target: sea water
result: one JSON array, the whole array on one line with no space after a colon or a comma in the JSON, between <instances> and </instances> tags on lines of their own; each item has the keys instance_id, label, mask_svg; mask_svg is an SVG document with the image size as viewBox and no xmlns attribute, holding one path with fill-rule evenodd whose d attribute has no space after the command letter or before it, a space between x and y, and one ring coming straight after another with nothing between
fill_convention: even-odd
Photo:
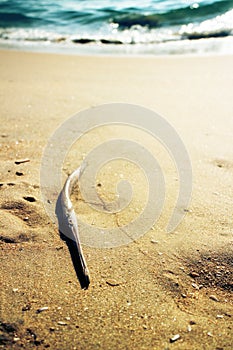
<instances>
[{"instance_id":1,"label":"sea water","mask_svg":"<svg viewBox=\"0 0 233 350\"><path fill-rule=\"evenodd\" d=\"M206 0L197 1L183 0L147 0L143 1L135 0L66 0L25 0L0 0L0 46L9 48L28 49L44 51L51 51L81 53L148 54L233 53L233 0L216 1Z\"/></svg>"}]
</instances>

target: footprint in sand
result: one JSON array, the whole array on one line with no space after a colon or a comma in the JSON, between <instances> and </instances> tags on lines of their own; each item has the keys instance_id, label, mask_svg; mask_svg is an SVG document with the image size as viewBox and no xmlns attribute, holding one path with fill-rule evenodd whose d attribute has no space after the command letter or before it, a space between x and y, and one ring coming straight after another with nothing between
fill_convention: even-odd
<instances>
[{"instance_id":1,"label":"footprint in sand","mask_svg":"<svg viewBox=\"0 0 233 350\"><path fill-rule=\"evenodd\" d=\"M24 200L12 201L7 201L3 203L0 207L1 216L0 227L0 240L9 243L15 243L36 240L36 234L34 233L34 229L39 227L43 227L48 222L38 212L38 210L32 202L36 201L34 197L30 196L25 196Z\"/></svg>"},{"instance_id":2,"label":"footprint in sand","mask_svg":"<svg viewBox=\"0 0 233 350\"><path fill-rule=\"evenodd\" d=\"M7 243L16 243L25 242L29 241L34 240L35 236L33 232L29 230L29 229L26 223L22 220L16 216L6 211L0 210L1 219L0 224L0 241Z\"/></svg>"}]
</instances>

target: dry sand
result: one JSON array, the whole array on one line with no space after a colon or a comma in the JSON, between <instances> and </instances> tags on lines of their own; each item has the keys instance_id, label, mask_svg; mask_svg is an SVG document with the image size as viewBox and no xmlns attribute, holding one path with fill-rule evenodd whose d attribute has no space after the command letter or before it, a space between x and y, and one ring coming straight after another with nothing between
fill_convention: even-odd
<instances>
[{"instance_id":1,"label":"dry sand","mask_svg":"<svg viewBox=\"0 0 233 350\"><path fill-rule=\"evenodd\" d=\"M1 120L0 141L0 190L1 284L1 346L5 349L31 348L72 349L232 349L233 340L232 333L233 307L232 289L233 233L232 209L233 187L233 118L233 60L233 56L201 57L141 58L117 57L85 57L2 51L0 55L0 116ZM108 137L126 136L142 142L156 156L162 167L166 179L167 195L163 213L152 229L135 242L123 247L109 249L83 248L91 275L91 285L87 291L81 291L66 244L61 240L57 228L51 222L44 209L40 193L40 164L43 150L50 135L67 118L83 109L109 102L121 102L134 103L150 108L166 118L175 128L184 142L191 157L194 177L192 201L185 218L173 233L166 234L166 225L175 203L178 187L176 170L170 157L160 144L139 130L107 127L84 136L72 149L64 166L64 175L70 173L93 147ZM145 199L146 183L140 171L119 162L99 174L98 182L102 184L98 189L105 199L114 199L115 185L120 175L133 181L134 201L129 209L112 217L96 212L83 202L77 201L75 208L84 220L93 225L108 227L125 224L141 211ZM26 158L31 162L15 164L16 160ZM172 344L170 338L177 334L181 336ZM42 306L49 309L37 313Z\"/></svg>"}]
</instances>

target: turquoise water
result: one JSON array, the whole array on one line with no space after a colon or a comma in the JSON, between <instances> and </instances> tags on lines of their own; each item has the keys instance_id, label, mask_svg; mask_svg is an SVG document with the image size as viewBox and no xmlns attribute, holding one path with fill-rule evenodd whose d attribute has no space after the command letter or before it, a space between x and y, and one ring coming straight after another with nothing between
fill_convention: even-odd
<instances>
[{"instance_id":1,"label":"turquoise water","mask_svg":"<svg viewBox=\"0 0 233 350\"><path fill-rule=\"evenodd\" d=\"M65 1L33 0L0 0L0 46L7 47L29 48L41 50L54 50L66 52L71 51L79 53L93 51L104 53L145 53L156 54L218 52L233 52L233 1L226 0L218 1L198 1L180 0L176 1L168 0L163 1L153 0L140 1L94 0Z\"/></svg>"}]
</instances>

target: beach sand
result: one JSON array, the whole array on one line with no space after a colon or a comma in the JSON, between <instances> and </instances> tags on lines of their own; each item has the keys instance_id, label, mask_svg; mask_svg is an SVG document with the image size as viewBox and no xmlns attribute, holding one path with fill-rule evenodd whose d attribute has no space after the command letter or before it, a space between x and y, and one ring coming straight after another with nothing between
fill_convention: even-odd
<instances>
[{"instance_id":1,"label":"beach sand","mask_svg":"<svg viewBox=\"0 0 233 350\"><path fill-rule=\"evenodd\" d=\"M72 349L232 349L233 300L232 296L233 258L233 223L232 219L233 177L233 92L233 56L184 57L88 57L6 51L0 51L0 116L1 120L0 141L0 165L1 309L1 346L5 349L31 348ZM166 181L166 201L160 218L150 230L135 242L125 246L109 249L103 249L83 246L91 277L89 290L81 290L66 243L60 238L58 230L45 211L40 191L40 166L42 154L50 135L68 118L83 109L111 102L122 102L136 104L152 109L165 118L177 131L184 143L191 158L193 173L193 189L191 203L182 222L172 233L166 233L166 227L174 207L179 186L174 162L164 147L143 131L111 126L95 130L86 135L72 148L65 162L63 173L64 177L77 167L92 148L108 138L126 137L138 140L153 153L161 165ZM132 181L134 197L129 209L115 215L110 215L95 211L82 201L75 201L78 197L74 194L75 207L81 218L91 225L113 227L124 225L142 210L146 198L147 184L141 170L118 162L98 175L99 191L105 199L114 200L116 182L123 177ZM31 161L19 164L14 162L23 158ZM175 342L170 339L177 334L181 336ZM49 308L41 312L36 311L43 307Z\"/></svg>"}]
</instances>

